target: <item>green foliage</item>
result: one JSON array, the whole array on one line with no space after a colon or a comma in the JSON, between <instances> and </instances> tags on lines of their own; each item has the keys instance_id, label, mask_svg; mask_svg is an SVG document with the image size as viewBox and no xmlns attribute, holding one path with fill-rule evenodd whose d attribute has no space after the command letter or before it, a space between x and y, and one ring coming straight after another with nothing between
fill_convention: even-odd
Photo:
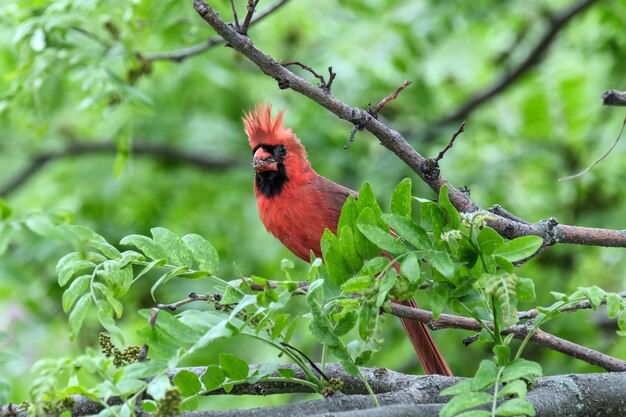
<instances>
[{"instance_id":1,"label":"green foliage","mask_svg":"<svg viewBox=\"0 0 626 417\"><path fill-rule=\"evenodd\" d=\"M267 234L258 220L248 167L249 149L241 130L241 114L261 98L287 110L285 118L305 144L314 167L328 177L355 189L363 179L370 179L380 201L388 201L393 186L408 170L366 136L358 136L348 152L338 151L351 129L342 120L322 114L316 104L276 88L275 82L233 56L231 49L217 47L182 62L149 61L140 57L201 44L214 35L188 4L173 0L154 2L5 0L0 5L0 70L1 189L7 189L39 156L54 155L35 174L2 195L0 211L0 312L12 337L1 343L0 351L21 353L2 369L13 388L9 402L27 398L28 370L36 358L64 356L94 345L102 324L119 346L144 342L134 330L143 327L145 317L134 312L150 304L149 288L166 272L164 257L156 254L145 268L133 264L133 285L123 297L125 276L114 276L115 264L106 265L92 283L90 274L79 272L65 284L63 300L54 268L57 259L71 251L87 251L79 239L64 237L57 225L74 221L96 231L121 252L130 248L117 245L122 237L135 233L153 241L149 228L161 224L181 237L188 232L208 237L221 256L220 275L235 278L238 270L273 278L282 276L281 257L292 256ZM447 123L430 136L420 133L516 66L545 29L540 20L570 3L553 4L488 1L467 3L356 0L310 4L294 1L250 30L254 43L274 56L299 60L318 70L333 64L338 74L332 93L357 106L387 96L404 78L414 82L382 111L386 123L404 134L424 156L438 153L456 127ZM485 207L496 202L531 221L553 215L565 223L615 228L626 215L620 158L609 158L582 180L555 184L555 179L588 165L598 147L613 140L623 115L595 104L601 91L622 82L625 44L621 35L626 4L597 2L570 22L530 73L485 104L472 109L466 133L442 161L442 173L454 184L470 186L473 199ZM508 272L517 276L516 297L521 304L534 296L534 285L523 276L537 278L536 305L551 305L550 291L572 294L591 283L618 292L626 260L614 249L555 245L536 261ZM458 278L458 257L433 244L431 216L442 216L441 210L412 203L416 223L430 235L400 233L401 226L381 218L413 246L427 248L400 259L395 285L432 285L421 293L420 305L440 313L452 290L446 279ZM554 321L551 331L619 356L626 346L623 339L612 339L591 320L580 320L574 327L564 318ZM316 343L299 320L302 304L292 302L274 318L271 338L281 334L305 352L313 352ZM221 291L236 305L242 296L230 287L207 289L212 281L174 278L163 281L153 294L161 303L178 300L190 292ZM142 155L134 145L164 146L200 157L235 160L228 168L206 171L189 164ZM437 334L456 373L469 375L490 350L478 344L469 349L453 349L455 332ZM407 368L410 356L397 353L410 347L399 339L401 331L390 318L379 334L399 349L383 349L374 354L371 365ZM592 371L591 366L541 349L532 353L550 374ZM363 292L375 280L373 271L359 277L353 254L346 267L327 260L327 268L351 271L344 292ZM88 154L63 157L66 145L88 145L107 140L118 146L117 156ZM341 318L335 331L349 345L356 335L360 312L358 306ZM100 303L85 297L84 321L73 320L74 341L70 342L62 308L69 312L92 290ZM505 242L494 230L482 228L477 239L488 259ZM608 292L605 303L623 333L626 323L620 299ZM371 252L356 254L366 260L380 256L380 249L354 227L353 239ZM245 356L237 336L218 339L222 350ZM189 363L203 365L217 359L211 348L196 350ZM405 216L406 199L394 197L390 213ZM296 259L293 280L307 275L308 266ZM273 361L274 352L255 351L255 361ZM269 290L256 302L268 307L277 294ZM214 2L225 19L231 17L228 2ZM343 283L339 280L322 288L327 297ZM216 274L216 266L198 263L198 269ZM422 184L415 184L419 195L434 198ZM231 333L228 327L219 327L209 338ZM369 48L353 48L351 39L359 39ZM385 258L378 258L371 266L384 269ZM245 406L257 406L261 400L241 400ZM461 314L467 313L454 303L448 307ZM341 243L350 250L349 235ZM374 304L384 296L377 289ZM394 293L412 294L411 287ZM497 268L510 267L500 259Z\"/></svg>"},{"instance_id":2,"label":"green foliage","mask_svg":"<svg viewBox=\"0 0 626 417\"><path fill-rule=\"evenodd\" d=\"M220 260L214 247L199 234L180 236L163 227L153 228L150 236L128 235L119 244L133 248L122 251L88 228L67 224L54 225L45 215L24 223L33 231L72 242L76 250L63 256L57 264L58 284L65 288L60 304L68 314L69 337L75 339L94 307L99 323L110 333L99 336L103 357L91 351L76 358L39 361L33 370L36 375L31 388L32 410L38 414L61 407L66 396L77 393L103 403L112 395L120 397L123 404L106 408L105 414L134 413L141 392L148 392L153 399L143 403L144 409L164 416L199 408L200 396L217 389L229 393L235 385L266 380L298 382L325 396L341 390L341 381L327 382L309 366L311 359L289 343L303 317L302 312L294 314L290 303L301 291L302 284L291 280L292 262L282 261L283 281L270 281L257 276L227 282L216 275ZM621 335L625 333L626 301L617 294L608 293L597 287L581 288L571 295L556 293L557 302L546 308L539 307L527 336L512 357L511 335L503 337L502 330L519 322L518 303L534 301L536 291L532 279L519 277L512 263L529 257L543 244L541 239L531 236L505 241L486 225L487 214L460 215L448 201L446 185L440 189L439 202L418 199L421 216L416 222L412 216L411 181L405 178L392 193L390 213L383 213L369 184L363 185L358 200L349 198L342 211L337 236L327 230L321 241L325 264L315 258L309 267L306 291L308 328L314 339L352 375L360 377L373 396L373 392L357 366L366 364L385 344L384 330L389 301L411 300L421 288L428 296L435 317L447 307L473 318L483 326L482 340L492 344L493 360L483 360L474 377L445 390L441 395L453 395L441 415L534 415L534 410L526 398L527 386L543 373L539 364L520 358L531 335L565 308L587 300L594 309L605 302L609 317L618 318ZM139 331L140 345L117 348L110 337L123 345L125 337L117 322L124 313L122 301L132 288L147 280L153 298L159 288L175 281L205 279L210 292L203 295L192 293L184 303L203 301L205 309L187 309L179 313L176 307L163 306L138 312L148 322ZM243 337L257 341L274 349L302 370L307 379L297 379L293 370L272 362L253 369L242 356L224 352L200 374L185 370L166 376L193 354L211 347L215 341Z\"/></svg>"}]
</instances>

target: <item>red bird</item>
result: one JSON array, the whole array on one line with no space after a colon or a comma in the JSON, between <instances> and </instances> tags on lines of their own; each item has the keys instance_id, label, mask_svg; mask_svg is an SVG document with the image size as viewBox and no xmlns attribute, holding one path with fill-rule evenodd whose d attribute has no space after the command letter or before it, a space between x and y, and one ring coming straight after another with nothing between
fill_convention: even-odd
<instances>
[{"instance_id":1,"label":"red bird","mask_svg":"<svg viewBox=\"0 0 626 417\"><path fill-rule=\"evenodd\" d=\"M282 110L273 120L271 113L271 106L261 104L245 116L244 121L245 130L253 153L253 166L255 170L255 180L254 187L260 216L267 230L284 244L291 252L305 261L309 261L310 250L318 257L322 257L320 243L325 227L335 233L342 208L348 196L358 197L358 193L331 181L315 172L307 158L306 150L291 129L282 125L283 114ZM450 369L435 344L425 324L410 320L400 319L415 349L419 359L426 373L452 376ZM416 307L413 300L404 304Z\"/></svg>"}]
</instances>

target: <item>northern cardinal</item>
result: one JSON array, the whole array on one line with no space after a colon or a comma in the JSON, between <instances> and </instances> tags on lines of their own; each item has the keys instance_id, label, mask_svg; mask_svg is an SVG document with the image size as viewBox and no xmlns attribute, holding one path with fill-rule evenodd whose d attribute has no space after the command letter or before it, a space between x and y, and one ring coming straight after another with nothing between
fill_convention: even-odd
<instances>
[{"instance_id":1,"label":"northern cardinal","mask_svg":"<svg viewBox=\"0 0 626 417\"><path fill-rule=\"evenodd\" d=\"M283 126L283 111L279 112L276 117L272 118L271 105L260 104L244 117L244 124L253 156L253 166L255 171L254 186L260 216L267 230L284 244L291 252L305 261L309 261L310 251L321 258L320 240L326 228L335 233L342 208L348 196L358 197L358 193L334 182L316 173L307 158L306 150L291 129ZM426 373L452 376L450 369L434 342L425 324L410 320L401 319L404 328L410 339ZM416 307L416 303L412 300L403 304Z\"/></svg>"}]
</instances>

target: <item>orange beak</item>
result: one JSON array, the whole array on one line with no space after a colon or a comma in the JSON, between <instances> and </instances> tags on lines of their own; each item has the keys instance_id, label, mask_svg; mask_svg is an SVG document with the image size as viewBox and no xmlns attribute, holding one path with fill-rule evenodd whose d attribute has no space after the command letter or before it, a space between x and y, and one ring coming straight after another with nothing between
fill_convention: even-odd
<instances>
[{"instance_id":1,"label":"orange beak","mask_svg":"<svg viewBox=\"0 0 626 417\"><path fill-rule=\"evenodd\" d=\"M270 171L278 171L277 163L272 154L268 152L263 148L259 147L255 152L253 156L253 162L252 164L256 172L259 173Z\"/></svg>"}]
</instances>

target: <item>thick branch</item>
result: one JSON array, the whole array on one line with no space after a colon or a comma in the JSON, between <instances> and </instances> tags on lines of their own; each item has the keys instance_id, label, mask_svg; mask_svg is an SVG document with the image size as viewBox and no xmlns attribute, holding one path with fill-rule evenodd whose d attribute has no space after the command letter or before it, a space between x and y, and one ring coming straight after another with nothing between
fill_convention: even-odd
<instances>
[{"instance_id":1,"label":"thick branch","mask_svg":"<svg viewBox=\"0 0 626 417\"><path fill-rule=\"evenodd\" d=\"M490 86L470 97L456 109L446 116L434 123L433 126L439 126L453 122L459 122L464 119L473 111L507 89L511 85L539 63L541 62L551 44L556 40L557 36L566 26L571 20L594 4L598 0L583 0L578 3L563 11L553 14L547 18L549 25L545 33L537 42L524 59L513 69L503 74L500 78L495 80Z\"/></svg>"},{"instance_id":2,"label":"thick branch","mask_svg":"<svg viewBox=\"0 0 626 417\"><path fill-rule=\"evenodd\" d=\"M167 52L146 53L138 52L137 54L139 58L148 61L170 60L171 61L181 62L188 58L202 53L218 45L225 44L225 40L221 36L217 36L208 39L201 43L189 47ZM251 26L259 22L276 11L290 0L278 0L259 13L258 12L249 24Z\"/></svg>"},{"instance_id":3,"label":"thick branch","mask_svg":"<svg viewBox=\"0 0 626 417\"><path fill-rule=\"evenodd\" d=\"M468 196L452 186L439 175L439 167L433 159L426 159L421 155L396 131L388 127L365 111L346 104L308 82L282 66L275 60L254 46L249 38L241 35L222 20L212 8L203 0L194 0L192 4L201 17L208 23L235 49L255 63L264 73L278 81L280 85L287 86L311 99L337 116L354 124L363 126L377 137L381 144L393 152L410 167L437 193L443 184L448 184L450 200L459 211L464 212L483 211ZM626 232L624 231L553 224L542 222L535 224L520 223L507 218L492 215L488 223L504 237L511 238L527 235L536 235L542 237L548 244L561 243L571 243L589 245L626 247ZM590 3L594 0L586 0L584 4Z\"/></svg>"},{"instance_id":4,"label":"thick branch","mask_svg":"<svg viewBox=\"0 0 626 417\"><path fill-rule=\"evenodd\" d=\"M386 391L377 395L382 408L375 408L370 397L366 395L350 394L337 394L329 398L308 401L272 407L218 411L200 411L184 413L181 416L194 417L277 417L300 415L313 415L318 416L331 414L342 417L375 416L405 416L409 415L434 416L449 398L439 396L440 391L463 379L436 375L418 376L398 374L385 370L361 369L371 385L375 385L377 379L389 378L381 372L389 372L390 378L399 377L404 383L394 386L393 391ZM554 376L539 378L527 395L528 400L532 403L540 416L589 416L606 417L626 414L626 372L605 374L578 374ZM71 415L78 416L96 413L103 408L98 404L79 396L74 396L75 405ZM340 366L328 366L328 374L346 381L351 379ZM260 388L250 394L264 395L268 392ZM203 372L204 368L190 368L195 372ZM267 382L261 381L254 385L261 386ZM25 413L19 413L20 417L25 417Z\"/></svg>"},{"instance_id":5,"label":"thick branch","mask_svg":"<svg viewBox=\"0 0 626 417\"><path fill-rule=\"evenodd\" d=\"M46 152L31 157L29 163L0 189L0 196L5 196L11 193L21 186L50 162L61 159L101 153L117 153L117 146L112 143L74 143L61 150ZM234 160L226 158L212 158L182 151L168 146L134 143L131 149L132 154L152 157L166 163L193 166L203 170L216 171L228 169L235 164Z\"/></svg>"},{"instance_id":6,"label":"thick branch","mask_svg":"<svg viewBox=\"0 0 626 417\"><path fill-rule=\"evenodd\" d=\"M566 340L550 334L539 329L531 336L530 340L538 345L551 349L600 367L608 371L617 372L626 371L626 361L621 360ZM477 331L483 330L479 322L471 318L446 314L441 314L438 319L434 320L432 312L414 308L390 302L391 313L396 316L422 322L428 324L431 329L453 328ZM524 325L515 325L502 331L503 335L513 334L516 339L524 339L532 329L528 326ZM491 329L491 324L487 323Z\"/></svg>"}]
</instances>

